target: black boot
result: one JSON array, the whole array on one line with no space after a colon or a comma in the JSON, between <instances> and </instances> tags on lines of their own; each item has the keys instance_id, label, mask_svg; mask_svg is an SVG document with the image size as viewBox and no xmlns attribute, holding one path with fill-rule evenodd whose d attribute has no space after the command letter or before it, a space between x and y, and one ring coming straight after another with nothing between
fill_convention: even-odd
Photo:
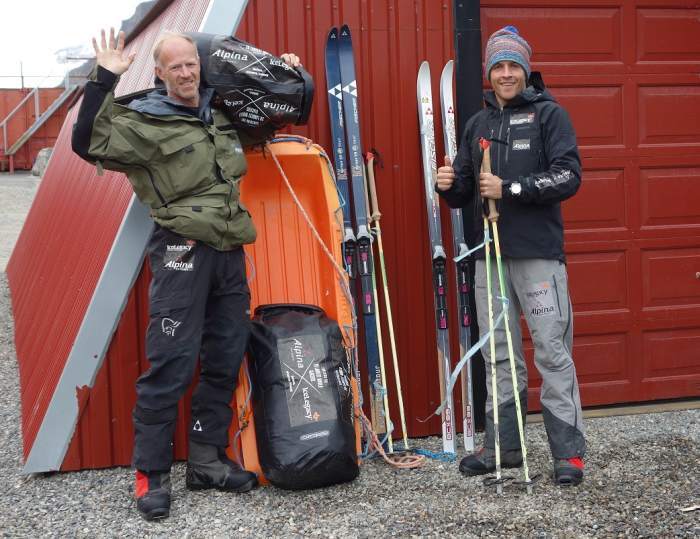
<instances>
[{"instance_id":1,"label":"black boot","mask_svg":"<svg viewBox=\"0 0 700 539\"><path fill-rule=\"evenodd\" d=\"M137 504L137 508L142 517L149 521L165 518L169 516L169 512L171 499L171 491L170 476L168 471L158 471L144 472L137 470L136 475L136 480L135 493Z\"/></svg>"},{"instance_id":2,"label":"black boot","mask_svg":"<svg viewBox=\"0 0 700 539\"><path fill-rule=\"evenodd\" d=\"M578 457L563 459L554 459L554 478L556 483L562 486L574 486L580 484L583 479L584 473L584 463L582 458Z\"/></svg>"},{"instance_id":3,"label":"black boot","mask_svg":"<svg viewBox=\"0 0 700 539\"><path fill-rule=\"evenodd\" d=\"M195 490L215 488L219 490L242 493L250 491L258 485L257 476L253 473L241 469L239 465L227 458L224 448L219 448L213 445L203 444L189 440L189 453L186 471L186 485L188 489Z\"/></svg>"},{"instance_id":4,"label":"black boot","mask_svg":"<svg viewBox=\"0 0 700 539\"><path fill-rule=\"evenodd\" d=\"M495 455L495 450L488 448L481 448L480 450L465 457L460 461L459 469L464 475L471 476L481 475L494 472L496 468ZM518 450L501 450L501 466L504 468L519 468L522 464L522 453Z\"/></svg>"}]
</instances>

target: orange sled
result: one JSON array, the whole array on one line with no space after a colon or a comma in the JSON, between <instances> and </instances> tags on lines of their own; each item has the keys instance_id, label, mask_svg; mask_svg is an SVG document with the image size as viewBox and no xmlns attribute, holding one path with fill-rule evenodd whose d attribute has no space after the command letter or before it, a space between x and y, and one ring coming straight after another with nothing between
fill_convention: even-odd
<instances>
[{"instance_id":1,"label":"orange sled","mask_svg":"<svg viewBox=\"0 0 700 539\"><path fill-rule=\"evenodd\" d=\"M247 153L249 170L241 184L241 201L250 213L259 233L255 243L246 247L249 281L251 292L251 312L260 304L287 303L313 304L321 307L329 317L337 321L345 337L345 347L354 347L355 337L352 326L351 306L341 285L342 280L347 283L345 272L341 277L314 234L311 225L305 220L302 210L290 192L271 152L276 157L301 205L338 266L342 267L341 243L343 218L330 163L322 148L301 137L287 136L275 140L262 150ZM232 405L237 422L233 422L230 431L231 444L241 452L245 469L258 473L261 483L265 483L259 461L250 393L250 383L245 363L239 375L239 381ZM355 421L357 453L360 451L359 421ZM355 408L358 404L357 381L353 379Z\"/></svg>"}]
</instances>

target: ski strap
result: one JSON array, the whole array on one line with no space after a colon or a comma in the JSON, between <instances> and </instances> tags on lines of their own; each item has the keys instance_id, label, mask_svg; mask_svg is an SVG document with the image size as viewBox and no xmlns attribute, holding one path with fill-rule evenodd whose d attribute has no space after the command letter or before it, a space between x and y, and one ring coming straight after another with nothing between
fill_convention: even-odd
<instances>
[{"instance_id":1,"label":"ski strap","mask_svg":"<svg viewBox=\"0 0 700 539\"><path fill-rule=\"evenodd\" d=\"M490 337L492 332L488 331L466 352L454 369L450 376L448 385L444 394L450 394L458 378L461 371L467 363L479 350L487 341ZM498 296L496 297L501 300L503 306L501 312L494 322L494 330L501 324L507 311L509 303L509 299ZM440 417L446 405L446 400L443 400L438 408L432 413Z\"/></svg>"}]
</instances>

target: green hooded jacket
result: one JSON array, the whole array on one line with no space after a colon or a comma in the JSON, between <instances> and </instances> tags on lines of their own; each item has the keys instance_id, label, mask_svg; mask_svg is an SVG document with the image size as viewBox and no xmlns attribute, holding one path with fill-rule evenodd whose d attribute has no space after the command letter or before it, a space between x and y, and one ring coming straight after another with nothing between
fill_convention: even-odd
<instances>
[{"instance_id":1,"label":"green hooded jacket","mask_svg":"<svg viewBox=\"0 0 700 539\"><path fill-rule=\"evenodd\" d=\"M114 102L114 89L119 77L98 66L94 79L86 84L84 97L73 132L72 149L83 158L105 168L126 174L138 199L151 208L151 215L156 223L186 238L201 241L218 250L225 251L255 241L256 232L249 213L239 200L239 184L247 168L242 142L236 130L222 113L208 105L213 93L210 89L202 89L199 110L187 107L169 98L164 91L155 90L142 99L123 105ZM259 141L243 140L248 145Z\"/></svg>"}]
</instances>

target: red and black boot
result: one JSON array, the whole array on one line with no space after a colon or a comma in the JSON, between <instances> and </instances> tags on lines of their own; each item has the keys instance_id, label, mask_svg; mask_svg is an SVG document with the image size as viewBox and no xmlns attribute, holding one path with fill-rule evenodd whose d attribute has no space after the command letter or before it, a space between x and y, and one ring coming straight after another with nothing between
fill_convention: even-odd
<instances>
[{"instance_id":1,"label":"red and black boot","mask_svg":"<svg viewBox=\"0 0 700 539\"><path fill-rule=\"evenodd\" d=\"M562 459L554 459L554 478L556 483L562 486L574 486L580 484L583 479L584 473L584 462L582 458L578 457L572 457L574 458Z\"/></svg>"},{"instance_id":2,"label":"red and black boot","mask_svg":"<svg viewBox=\"0 0 700 539\"><path fill-rule=\"evenodd\" d=\"M137 469L136 476L136 480L135 493L138 511L145 520L150 521L165 518L169 516L169 512L171 500L171 487L169 471L158 471L144 472Z\"/></svg>"}]
</instances>

